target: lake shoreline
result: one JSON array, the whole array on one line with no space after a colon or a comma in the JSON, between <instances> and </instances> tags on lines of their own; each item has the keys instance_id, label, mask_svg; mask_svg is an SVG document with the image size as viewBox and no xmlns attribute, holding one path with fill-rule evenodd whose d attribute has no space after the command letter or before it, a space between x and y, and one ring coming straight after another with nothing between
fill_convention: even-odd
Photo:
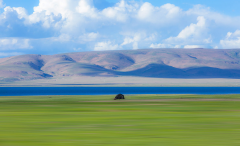
<instances>
[{"instance_id":1,"label":"lake shoreline","mask_svg":"<svg viewBox=\"0 0 240 146\"><path fill-rule=\"evenodd\" d=\"M1 87L0 90L0 96L17 96L46 95L50 95L48 96L55 95L115 95L120 93L128 95L135 94L179 94L177 95L186 94L207 95L217 95L240 94L240 87Z\"/></svg>"}]
</instances>

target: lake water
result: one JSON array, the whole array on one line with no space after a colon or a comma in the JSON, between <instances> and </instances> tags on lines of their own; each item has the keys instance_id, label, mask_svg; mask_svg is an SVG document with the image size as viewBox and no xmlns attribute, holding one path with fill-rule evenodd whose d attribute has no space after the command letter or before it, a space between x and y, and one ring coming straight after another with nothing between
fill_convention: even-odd
<instances>
[{"instance_id":1,"label":"lake water","mask_svg":"<svg viewBox=\"0 0 240 146\"><path fill-rule=\"evenodd\" d=\"M123 94L240 94L240 87L0 87L0 96L20 96L41 95L109 95L122 93Z\"/></svg>"}]
</instances>

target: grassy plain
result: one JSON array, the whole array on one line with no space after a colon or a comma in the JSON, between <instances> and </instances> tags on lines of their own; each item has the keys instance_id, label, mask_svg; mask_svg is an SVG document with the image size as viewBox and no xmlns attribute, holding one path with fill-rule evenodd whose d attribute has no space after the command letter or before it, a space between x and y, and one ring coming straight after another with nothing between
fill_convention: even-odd
<instances>
[{"instance_id":1,"label":"grassy plain","mask_svg":"<svg viewBox=\"0 0 240 146\"><path fill-rule=\"evenodd\" d=\"M240 146L240 95L128 95L126 100L113 101L113 96L107 95L105 96L38 96L16 97L0 97L0 146L40 146L47 145L66 146L64 145L79 146L91 145L116 146L131 145L136 146L201 146Z\"/></svg>"}]
</instances>

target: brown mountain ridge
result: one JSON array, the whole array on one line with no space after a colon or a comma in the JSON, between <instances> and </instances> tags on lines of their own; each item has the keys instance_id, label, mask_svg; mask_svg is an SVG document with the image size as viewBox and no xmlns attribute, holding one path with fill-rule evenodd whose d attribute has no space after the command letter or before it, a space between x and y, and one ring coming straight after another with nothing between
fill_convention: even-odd
<instances>
[{"instance_id":1,"label":"brown mountain ridge","mask_svg":"<svg viewBox=\"0 0 240 146\"><path fill-rule=\"evenodd\" d=\"M112 51L90 52L84 52L70 53L51 55L37 55L33 54L16 56L0 59L0 81L10 82L11 81L40 79L57 77L56 78L71 76L102 76L106 77L119 76L133 76L144 77L167 78L240 78L240 49L144 49L140 50L122 50Z\"/></svg>"}]
</instances>

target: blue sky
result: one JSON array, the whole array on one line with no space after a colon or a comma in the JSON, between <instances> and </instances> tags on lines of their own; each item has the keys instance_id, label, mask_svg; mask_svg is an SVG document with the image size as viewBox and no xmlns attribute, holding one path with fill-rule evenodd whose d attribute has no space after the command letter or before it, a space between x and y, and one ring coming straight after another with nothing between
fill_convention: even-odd
<instances>
[{"instance_id":1,"label":"blue sky","mask_svg":"<svg viewBox=\"0 0 240 146\"><path fill-rule=\"evenodd\" d=\"M52 54L70 52L88 51L144 49L165 48L200 48L221 49L240 48L240 10L238 7L240 4L239 0L165 0L70 0L12 0L0 0L0 57L4 57L22 54Z\"/></svg>"}]
</instances>

